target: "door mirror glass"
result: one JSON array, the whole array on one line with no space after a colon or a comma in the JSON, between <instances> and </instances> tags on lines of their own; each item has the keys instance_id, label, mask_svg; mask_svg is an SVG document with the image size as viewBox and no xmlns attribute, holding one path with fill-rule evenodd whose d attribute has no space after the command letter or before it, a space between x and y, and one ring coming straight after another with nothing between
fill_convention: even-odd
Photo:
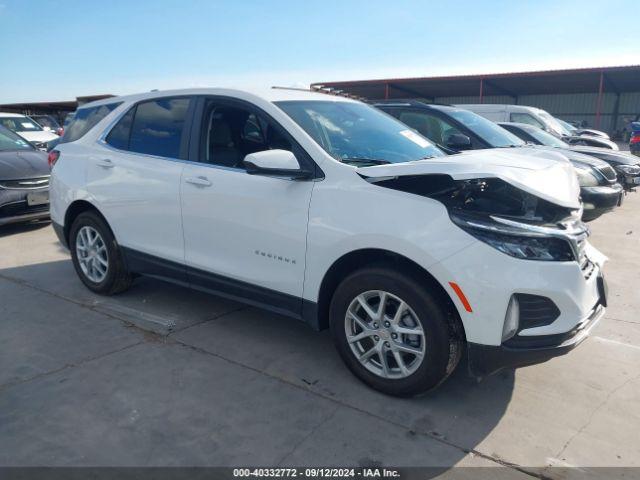
<instances>
[{"instance_id":1,"label":"door mirror glass","mask_svg":"<svg viewBox=\"0 0 640 480\"><path fill-rule=\"evenodd\" d=\"M257 152L246 155L243 162L248 174L271 176L302 179L311 177L311 172L303 169L294 154L290 151L278 149Z\"/></svg>"},{"instance_id":2,"label":"door mirror glass","mask_svg":"<svg viewBox=\"0 0 640 480\"><path fill-rule=\"evenodd\" d=\"M471 144L471 139L467 136L463 134L459 133L454 133L448 137L446 146L452 149L457 150L464 150L471 149L472 145Z\"/></svg>"}]
</instances>

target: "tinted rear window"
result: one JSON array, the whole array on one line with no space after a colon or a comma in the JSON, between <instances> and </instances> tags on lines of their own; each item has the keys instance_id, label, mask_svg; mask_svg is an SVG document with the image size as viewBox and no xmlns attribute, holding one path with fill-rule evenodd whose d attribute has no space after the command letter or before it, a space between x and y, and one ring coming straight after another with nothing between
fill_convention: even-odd
<instances>
[{"instance_id":1,"label":"tinted rear window","mask_svg":"<svg viewBox=\"0 0 640 480\"><path fill-rule=\"evenodd\" d=\"M137 107L133 107L120 119L110 132L106 138L106 142L113 147L123 150L128 150L132 121Z\"/></svg>"},{"instance_id":2,"label":"tinted rear window","mask_svg":"<svg viewBox=\"0 0 640 480\"><path fill-rule=\"evenodd\" d=\"M63 137L60 143L66 143L75 141L83 136L92 128L122 103L123 102L118 102L99 106L77 109L71 122L66 129Z\"/></svg>"},{"instance_id":3,"label":"tinted rear window","mask_svg":"<svg viewBox=\"0 0 640 480\"><path fill-rule=\"evenodd\" d=\"M189 104L189 98L164 98L145 102L137 105L130 134L128 151L172 158L180 158L180 147L184 125Z\"/></svg>"}]
</instances>

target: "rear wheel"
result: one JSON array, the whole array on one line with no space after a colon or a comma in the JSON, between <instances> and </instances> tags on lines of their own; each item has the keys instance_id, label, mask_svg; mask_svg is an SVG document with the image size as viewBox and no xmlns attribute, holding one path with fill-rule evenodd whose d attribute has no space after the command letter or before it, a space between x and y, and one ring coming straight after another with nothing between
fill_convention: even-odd
<instances>
[{"instance_id":1,"label":"rear wheel","mask_svg":"<svg viewBox=\"0 0 640 480\"><path fill-rule=\"evenodd\" d=\"M124 291L130 286L132 279L124 264L120 248L105 221L96 212L84 212L79 215L72 224L69 241L73 264L78 275L84 284L91 290L97 293L109 295Z\"/></svg>"},{"instance_id":2,"label":"rear wheel","mask_svg":"<svg viewBox=\"0 0 640 480\"><path fill-rule=\"evenodd\" d=\"M447 308L442 303L437 295L433 295L411 276L383 267L376 267L360 270L350 275L340 284L333 297L330 309L331 331L339 353L351 371L358 377L373 388L391 395L404 396L414 395L436 387L448 377L459 361L462 350L462 342L449 321Z\"/></svg>"}]
</instances>

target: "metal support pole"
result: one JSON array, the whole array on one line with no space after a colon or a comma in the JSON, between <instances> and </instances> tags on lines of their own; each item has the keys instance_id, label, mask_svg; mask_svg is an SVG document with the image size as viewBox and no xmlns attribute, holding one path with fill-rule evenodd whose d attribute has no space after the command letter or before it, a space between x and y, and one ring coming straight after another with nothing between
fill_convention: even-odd
<instances>
[{"instance_id":1,"label":"metal support pole","mask_svg":"<svg viewBox=\"0 0 640 480\"><path fill-rule=\"evenodd\" d=\"M620 100L620 93L617 93L615 101L612 115L611 126L609 133L610 135L614 135L618 131L617 127L619 114ZM619 130L624 130L625 125L622 125L622 128Z\"/></svg>"},{"instance_id":2,"label":"metal support pole","mask_svg":"<svg viewBox=\"0 0 640 480\"><path fill-rule=\"evenodd\" d=\"M601 70L600 75L599 88L597 100L596 116L595 123L595 128L598 129L600 128L601 118L602 99L603 95L604 83L604 72Z\"/></svg>"},{"instance_id":3,"label":"metal support pole","mask_svg":"<svg viewBox=\"0 0 640 480\"><path fill-rule=\"evenodd\" d=\"M479 103L482 104L483 102L483 79L481 78L480 77L479 95Z\"/></svg>"},{"instance_id":4,"label":"metal support pole","mask_svg":"<svg viewBox=\"0 0 640 480\"><path fill-rule=\"evenodd\" d=\"M385 83L385 90L384 97L385 95L385 100L388 100L389 98L389 84L387 83Z\"/></svg>"}]
</instances>

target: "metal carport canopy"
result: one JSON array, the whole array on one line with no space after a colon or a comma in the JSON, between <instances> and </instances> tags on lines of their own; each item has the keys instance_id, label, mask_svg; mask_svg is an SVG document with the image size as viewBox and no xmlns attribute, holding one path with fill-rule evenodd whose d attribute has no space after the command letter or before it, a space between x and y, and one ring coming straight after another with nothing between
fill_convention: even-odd
<instances>
[{"instance_id":1,"label":"metal carport canopy","mask_svg":"<svg viewBox=\"0 0 640 480\"><path fill-rule=\"evenodd\" d=\"M601 93L605 91L616 93L640 91L640 65L626 66L542 71L454 76L386 79L331 82L318 82L311 85L312 89L338 90L350 95L369 99L402 98L428 98L463 96L477 96L481 98L488 95L506 95L516 98L521 95L544 94Z\"/></svg>"}]
</instances>

